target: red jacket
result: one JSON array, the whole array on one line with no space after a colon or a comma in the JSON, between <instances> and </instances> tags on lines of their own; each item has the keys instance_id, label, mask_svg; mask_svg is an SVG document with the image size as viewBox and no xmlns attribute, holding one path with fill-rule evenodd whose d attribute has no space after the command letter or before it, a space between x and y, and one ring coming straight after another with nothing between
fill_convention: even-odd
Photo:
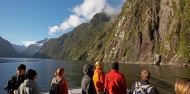
<instances>
[{"instance_id":1,"label":"red jacket","mask_svg":"<svg viewBox=\"0 0 190 94\"><path fill-rule=\"evenodd\" d=\"M61 94L68 94L68 83L66 79L65 78L65 82L61 84L60 83L60 88Z\"/></svg>"},{"instance_id":2,"label":"red jacket","mask_svg":"<svg viewBox=\"0 0 190 94\"><path fill-rule=\"evenodd\" d=\"M60 94L68 94L68 82L65 78L63 81L63 82L60 83ZM56 77L52 79L51 86L54 82L54 79L62 79L60 78L56 78Z\"/></svg>"},{"instance_id":3,"label":"red jacket","mask_svg":"<svg viewBox=\"0 0 190 94\"><path fill-rule=\"evenodd\" d=\"M109 94L126 94L126 88L127 88L125 79L124 75L115 70L112 69L111 72L106 75L105 80L105 84L104 85L108 93Z\"/></svg>"}]
</instances>

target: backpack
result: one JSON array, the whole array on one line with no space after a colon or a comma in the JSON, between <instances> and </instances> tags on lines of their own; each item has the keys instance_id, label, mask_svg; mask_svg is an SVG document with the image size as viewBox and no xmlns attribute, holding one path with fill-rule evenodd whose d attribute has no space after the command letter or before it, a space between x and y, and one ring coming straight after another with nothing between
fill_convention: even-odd
<instances>
[{"instance_id":1,"label":"backpack","mask_svg":"<svg viewBox=\"0 0 190 94\"><path fill-rule=\"evenodd\" d=\"M49 94L63 94L61 93L60 92L60 83L64 83L64 78L63 78L59 80L56 78L54 78L53 81L52 86L51 86Z\"/></svg>"},{"instance_id":2,"label":"backpack","mask_svg":"<svg viewBox=\"0 0 190 94\"><path fill-rule=\"evenodd\" d=\"M136 82L135 85L135 91L134 89L133 94L149 94L151 90L153 87L154 86L148 85L143 85L139 83L141 82Z\"/></svg>"}]
</instances>

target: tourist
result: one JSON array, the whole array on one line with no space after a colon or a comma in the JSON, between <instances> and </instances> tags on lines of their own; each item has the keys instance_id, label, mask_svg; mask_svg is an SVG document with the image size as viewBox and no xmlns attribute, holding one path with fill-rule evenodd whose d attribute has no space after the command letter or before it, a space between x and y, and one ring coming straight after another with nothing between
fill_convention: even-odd
<instances>
[{"instance_id":1,"label":"tourist","mask_svg":"<svg viewBox=\"0 0 190 94\"><path fill-rule=\"evenodd\" d=\"M97 94L104 94L104 82L105 78L104 73L102 70L102 63L100 62L96 62L95 64L96 70L95 68L93 79L95 87Z\"/></svg>"},{"instance_id":2,"label":"tourist","mask_svg":"<svg viewBox=\"0 0 190 94\"><path fill-rule=\"evenodd\" d=\"M182 78L178 80L177 80L175 84L175 93L178 94L190 94L190 80L186 78Z\"/></svg>"},{"instance_id":3,"label":"tourist","mask_svg":"<svg viewBox=\"0 0 190 94\"><path fill-rule=\"evenodd\" d=\"M65 72L64 74L64 68L59 68L55 74L55 77L52 79L51 84L50 93L48 94L68 94L68 83L64 76Z\"/></svg>"},{"instance_id":4,"label":"tourist","mask_svg":"<svg viewBox=\"0 0 190 94\"><path fill-rule=\"evenodd\" d=\"M21 83L23 83L25 79L25 75L26 67L24 64L20 64L17 68L16 71L17 69L17 74L11 77L11 78L8 82L5 88L5 90L6 90L8 94L17 94L18 87L19 87Z\"/></svg>"},{"instance_id":5,"label":"tourist","mask_svg":"<svg viewBox=\"0 0 190 94\"><path fill-rule=\"evenodd\" d=\"M35 81L37 78L37 72L35 70L31 69L29 69L26 73L26 78L23 83L19 86L18 90L18 94L40 94L40 92L39 87Z\"/></svg>"},{"instance_id":6,"label":"tourist","mask_svg":"<svg viewBox=\"0 0 190 94\"><path fill-rule=\"evenodd\" d=\"M145 70L142 70L140 75L141 79L141 80L134 83L131 88L131 92L134 94L140 94L138 93L143 94L159 94L159 93L156 88L150 85L149 82L150 77L150 73L147 69L143 69Z\"/></svg>"},{"instance_id":7,"label":"tourist","mask_svg":"<svg viewBox=\"0 0 190 94\"><path fill-rule=\"evenodd\" d=\"M104 85L106 90L105 90L107 94L126 94L126 90L127 88L125 78L126 77L117 70L119 70L119 66L118 62L113 62L111 67L112 69L107 75L106 73L105 81L105 85Z\"/></svg>"},{"instance_id":8,"label":"tourist","mask_svg":"<svg viewBox=\"0 0 190 94\"><path fill-rule=\"evenodd\" d=\"M96 94L96 89L95 91L94 83L92 78L94 73L94 69L93 65L89 64L85 64L83 68L84 76L82 79L81 83L82 93L83 94Z\"/></svg>"}]
</instances>

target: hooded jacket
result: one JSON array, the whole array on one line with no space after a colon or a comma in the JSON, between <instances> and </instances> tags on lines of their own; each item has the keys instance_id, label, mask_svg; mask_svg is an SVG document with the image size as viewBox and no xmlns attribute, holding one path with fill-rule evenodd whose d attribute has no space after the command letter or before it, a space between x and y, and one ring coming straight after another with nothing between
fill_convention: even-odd
<instances>
[{"instance_id":1,"label":"hooded jacket","mask_svg":"<svg viewBox=\"0 0 190 94\"><path fill-rule=\"evenodd\" d=\"M18 94L40 94L39 86L37 84L34 80L27 79L19 86L18 90Z\"/></svg>"},{"instance_id":2,"label":"hooded jacket","mask_svg":"<svg viewBox=\"0 0 190 94\"><path fill-rule=\"evenodd\" d=\"M92 79L94 71L93 70L93 66L90 64L85 64L83 68L83 71L85 75L84 76L82 79L81 86L82 90L82 94L96 94L96 89L95 91L94 83Z\"/></svg>"}]
</instances>

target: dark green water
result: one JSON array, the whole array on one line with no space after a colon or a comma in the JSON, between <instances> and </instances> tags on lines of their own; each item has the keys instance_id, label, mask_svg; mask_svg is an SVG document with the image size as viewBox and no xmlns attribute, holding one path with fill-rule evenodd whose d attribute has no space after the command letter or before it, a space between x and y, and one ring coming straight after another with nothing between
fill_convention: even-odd
<instances>
[{"instance_id":1,"label":"dark green water","mask_svg":"<svg viewBox=\"0 0 190 94\"><path fill-rule=\"evenodd\" d=\"M61 61L57 60L41 59L34 59L22 58L18 59L14 58L0 58L0 94L4 94L5 92L3 89L7 81L10 77L16 73L16 68L20 63L26 64L27 68L27 69L31 68L36 70L38 73L38 78L37 83L39 84L41 92L48 92L50 85L51 80L54 76L54 74L59 67L64 67L65 69L66 75L65 73L65 78L68 79L69 88L80 88L81 78L82 80L83 74L83 70L82 72L83 65L87 63L91 63L93 64L95 62L85 61L65 61L67 60ZM173 86L177 78L189 78L190 80L190 69L180 67L168 66L159 66L161 67L150 65L138 65L120 64L120 72L124 74L125 75L128 88L130 88L132 84L136 81L140 79L139 76L140 71L145 68L149 69L151 73L151 77L150 82L153 85L159 90L160 94L174 94ZM104 70L107 74L110 70L110 64L105 63L104 66Z\"/></svg>"}]
</instances>

